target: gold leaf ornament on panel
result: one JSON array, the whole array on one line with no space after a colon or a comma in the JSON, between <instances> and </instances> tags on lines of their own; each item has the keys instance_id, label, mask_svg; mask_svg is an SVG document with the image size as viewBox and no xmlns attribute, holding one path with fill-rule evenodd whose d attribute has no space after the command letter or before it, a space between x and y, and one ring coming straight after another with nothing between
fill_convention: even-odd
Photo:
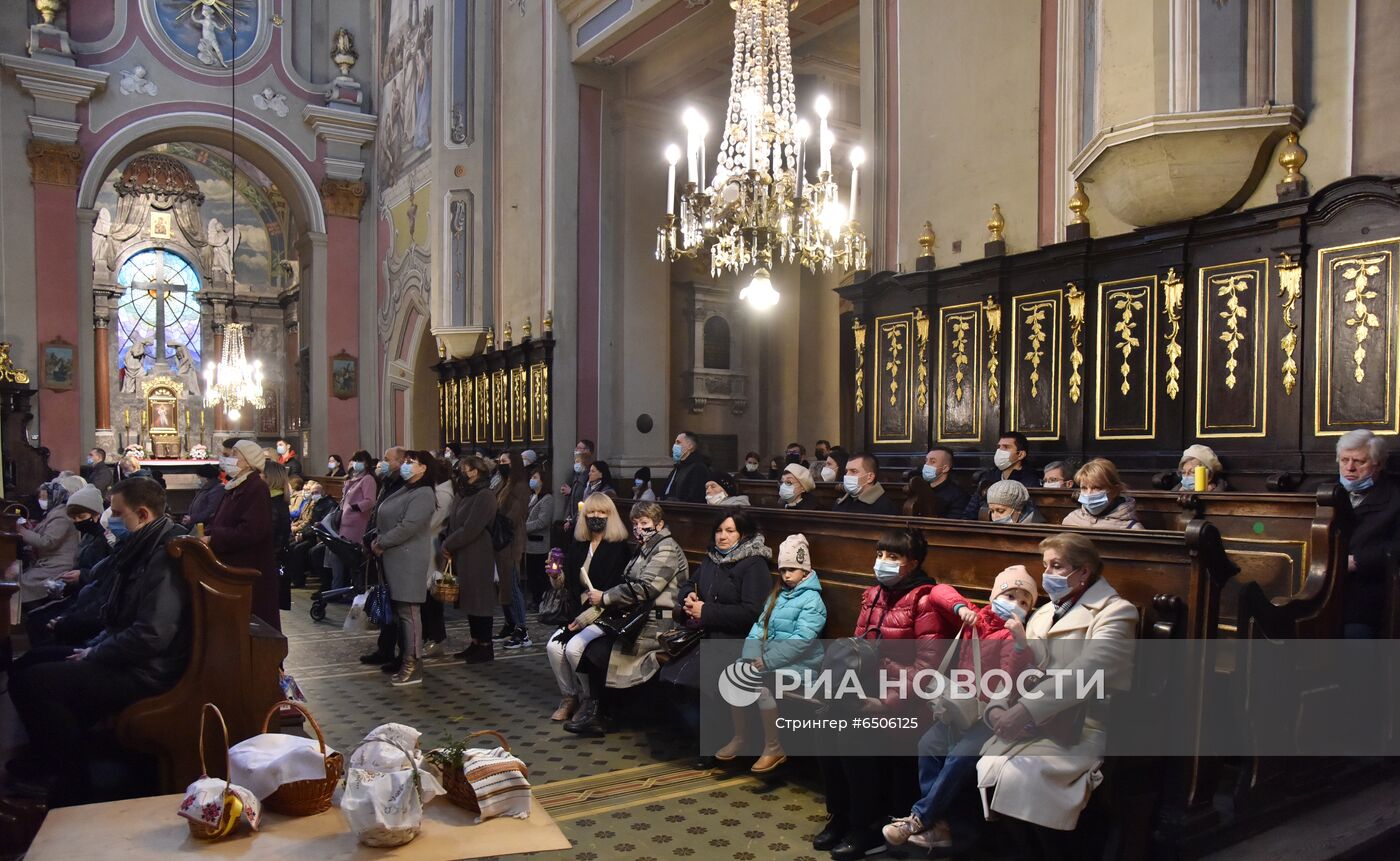
<instances>
[{"instance_id":1,"label":"gold leaf ornament on panel","mask_svg":"<svg viewBox=\"0 0 1400 861\"><path fill-rule=\"evenodd\" d=\"M1072 371L1069 381L1069 394L1072 402L1077 403L1080 399L1082 388L1082 376L1080 370L1084 360L1081 348L1085 306L1085 293L1078 288L1076 284L1070 283L1067 295L1068 311L1071 324L1071 348L1070 360Z\"/></svg>"},{"instance_id":2,"label":"gold leaf ornament on panel","mask_svg":"<svg viewBox=\"0 0 1400 861\"><path fill-rule=\"evenodd\" d=\"M852 328L854 339L854 346L856 353L856 366L854 378L855 386L855 412L861 412L864 407L864 394L863 390L864 376L865 336L866 327L858 317L853 319Z\"/></svg>"},{"instance_id":3,"label":"gold leaf ornament on panel","mask_svg":"<svg viewBox=\"0 0 1400 861\"><path fill-rule=\"evenodd\" d=\"M1174 268L1170 268L1163 284L1164 302L1164 312L1171 327L1168 337L1166 352L1169 362L1169 366L1166 376L1167 383L1166 388L1169 398L1175 399L1180 391L1180 370L1177 363L1183 353L1179 339L1181 314L1184 297L1184 283Z\"/></svg>"},{"instance_id":4,"label":"gold leaf ornament on panel","mask_svg":"<svg viewBox=\"0 0 1400 861\"><path fill-rule=\"evenodd\" d=\"M1043 324L1048 310L1052 307L1049 301L1032 304L1026 307L1025 325L1031 329L1028 338L1030 348L1023 357L1031 364L1032 371L1029 376L1031 397L1035 398L1039 396L1038 384L1040 380L1039 368L1044 354L1042 347L1047 339Z\"/></svg>"},{"instance_id":5,"label":"gold leaf ornament on panel","mask_svg":"<svg viewBox=\"0 0 1400 861\"><path fill-rule=\"evenodd\" d=\"M983 310L986 322L988 350L989 357L987 366L989 378L987 394L989 403L996 404L999 399L999 387L997 374L999 369L998 342L997 342L1001 326L1001 306L989 295L984 299Z\"/></svg>"},{"instance_id":6,"label":"gold leaf ornament on panel","mask_svg":"<svg viewBox=\"0 0 1400 861\"><path fill-rule=\"evenodd\" d=\"M1224 322L1224 328L1218 339L1225 344L1229 357L1225 364L1227 374L1225 381L1227 388L1233 389L1238 381L1235 372L1238 367L1236 352L1246 337L1240 327L1240 321L1248 318L1248 307L1240 301L1242 295L1250 289L1255 279L1254 272L1244 272L1213 277L1210 283L1216 292L1216 296L1227 299L1225 310L1216 313Z\"/></svg>"},{"instance_id":7,"label":"gold leaf ornament on panel","mask_svg":"<svg viewBox=\"0 0 1400 861\"><path fill-rule=\"evenodd\" d=\"M929 335L929 318L923 308L917 307L913 310L914 315L917 346L917 371L916 402L918 407L921 411L926 409L928 405L928 367L927 354Z\"/></svg>"},{"instance_id":8,"label":"gold leaf ornament on panel","mask_svg":"<svg viewBox=\"0 0 1400 861\"><path fill-rule=\"evenodd\" d=\"M901 358L904 348L903 338L904 334L904 325L897 323L883 325L882 332L886 340L887 358L884 367L889 377L889 403L891 407L898 406L898 376L901 369Z\"/></svg>"},{"instance_id":9,"label":"gold leaf ornament on panel","mask_svg":"<svg viewBox=\"0 0 1400 861\"><path fill-rule=\"evenodd\" d=\"M1379 327L1379 318L1367 307L1367 302L1378 297L1378 293L1370 288L1370 279L1382 273L1381 265L1387 258L1382 255L1363 257L1357 257L1336 261L1332 266L1343 269L1340 274L1343 281L1350 284L1342 300L1352 305L1352 314L1343 324L1354 330L1356 345L1353 355L1354 367L1354 380L1361 384L1365 378L1364 361L1367 353L1365 344L1372 329Z\"/></svg>"},{"instance_id":10,"label":"gold leaf ornament on panel","mask_svg":"<svg viewBox=\"0 0 1400 861\"><path fill-rule=\"evenodd\" d=\"M1283 388L1286 394L1292 393L1297 381L1298 366L1294 356L1298 343L1298 331L1299 323L1294 316L1294 309L1302 295L1302 270L1300 264L1289 255L1285 254L1283 261L1278 267L1280 284L1278 296L1283 300L1283 320L1286 331L1280 340L1280 347L1286 357L1282 365Z\"/></svg>"},{"instance_id":11,"label":"gold leaf ornament on panel","mask_svg":"<svg viewBox=\"0 0 1400 861\"><path fill-rule=\"evenodd\" d=\"M1120 293L1113 301L1113 308L1120 316L1114 327L1114 332L1119 337L1113 348L1122 354L1122 362L1119 369L1122 376L1120 391L1125 397L1131 390L1129 378L1131 370L1129 359L1133 350L1141 346L1140 340L1136 335L1138 322L1135 318L1135 313L1142 310L1144 306L1142 301L1132 294Z\"/></svg>"},{"instance_id":12,"label":"gold leaf ornament on panel","mask_svg":"<svg viewBox=\"0 0 1400 861\"><path fill-rule=\"evenodd\" d=\"M966 315L950 319L950 325L953 335L954 364L955 374L954 398L956 403L961 404L965 393L966 369L970 362L967 350L968 343L967 339L973 320Z\"/></svg>"}]
</instances>

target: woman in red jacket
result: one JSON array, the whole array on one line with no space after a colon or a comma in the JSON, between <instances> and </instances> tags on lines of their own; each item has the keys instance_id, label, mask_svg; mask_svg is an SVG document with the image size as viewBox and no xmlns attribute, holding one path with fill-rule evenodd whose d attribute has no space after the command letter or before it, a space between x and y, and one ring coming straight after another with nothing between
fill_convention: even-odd
<instances>
[{"instance_id":1,"label":"woman in red jacket","mask_svg":"<svg viewBox=\"0 0 1400 861\"><path fill-rule=\"evenodd\" d=\"M927 554L927 543L918 529L888 531L879 539L873 573L877 583L864 591L854 636L865 640L952 640L959 628L959 619L948 609L961 600L953 588L939 585L921 568ZM859 858L885 845L880 826L911 805L918 792L916 761L913 757L889 757L832 755L819 757L830 821L813 840L814 849L830 851L834 859ZM936 650L911 644L907 654L882 656L882 669L891 677L937 666ZM887 700L867 699L860 709L865 714L880 714L916 704L918 700L903 701L895 690ZM910 666L899 666L906 659Z\"/></svg>"},{"instance_id":2,"label":"woman in red jacket","mask_svg":"<svg viewBox=\"0 0 1400 861\"><path fill-rule=\"evenodd\" d=\"M280 631L279 580L274 548L272 501L269 488L260 473L266 459L263 449L251 440L241 440L232 445L232 453L221 456L221 466L229 479L225 485L225 493L218 510L206 530L204 540L221 563L229 567L252 568L262 575L253 588L252 613Z\"/></svg>"}]
</instances>

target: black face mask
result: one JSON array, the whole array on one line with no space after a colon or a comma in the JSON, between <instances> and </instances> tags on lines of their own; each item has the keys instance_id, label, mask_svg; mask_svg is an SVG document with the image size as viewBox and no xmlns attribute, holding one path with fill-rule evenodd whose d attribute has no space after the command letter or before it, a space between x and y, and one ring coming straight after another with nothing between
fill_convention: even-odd
<instances>
[{"instance_id":1,"label":"black face mask","mask_svg":"<svg viewBox=\"0 0 1400 861\"><path fill-rule=\"evenodd\" d=\"M824 461L828 455L828 451L820 449L816 451L815 456L818 461Z\"/></svg>"},{"instance_id":2,"label":"black face mask","mask_svg":"<svg viewBox=\"0 0 1400 861\"><path fill-rule=\"evenodd\" d=\"M608 517L595 517L591 516L585 518L586 525L591 532L596 533L601 533L606 529L608 521Z\"/></svg>"},{"instance_id":3,"label":"black face mask","mask_svg":"<svg viewBox=\"0 0 1400 861\"><path fill-rule=\"evenodd\" d=\"M503 478L509 478L511 467L509 464L501 464L497 466L497 473Z\"/></svg>"},{"instance_id":4,"label":"black face mask","mask_svg":"<svg viewBox=\"0 0 1400 861\"><path fill-rule=\"evenodd\" d=\"M786 456L786 462L789 464L795 464L800 463L800 454L796 452L789 452Z\"/></svg>"}]
</instances>

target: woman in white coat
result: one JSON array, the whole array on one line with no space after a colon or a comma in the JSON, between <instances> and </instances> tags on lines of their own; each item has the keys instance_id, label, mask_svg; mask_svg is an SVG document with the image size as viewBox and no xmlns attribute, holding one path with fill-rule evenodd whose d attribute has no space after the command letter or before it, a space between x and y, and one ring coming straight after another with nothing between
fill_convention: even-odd
<instances>
[{"instance_id":1,"label":"woman in white coat","mask_svg":"<svg viewBox=\"0 0 1400 861\"><path fill-rule=\"evenodd\" d=\"M987 818L995 814L1026 822L1032 857L1063 858L1077 857L1074 831L1093 790L1099 785L1105 745L1103 702L1082 695L1072 675L1058 690L1049 676L1013 707L992 711L987 718L996 734L984 745L978 767L978 784ZM1138 620L1137 607L1121 597L1102 576L1102 559L1090 539L1076 532L1047 537L1040 545L1045 567L1041 584L1053 601L1038 608L1026 622L1026 637L1037 652L1037 664L1044 670L1069 667L1104 671L1104 691L1121 691L1130 688Z\"/></svg>"}]
</instances>

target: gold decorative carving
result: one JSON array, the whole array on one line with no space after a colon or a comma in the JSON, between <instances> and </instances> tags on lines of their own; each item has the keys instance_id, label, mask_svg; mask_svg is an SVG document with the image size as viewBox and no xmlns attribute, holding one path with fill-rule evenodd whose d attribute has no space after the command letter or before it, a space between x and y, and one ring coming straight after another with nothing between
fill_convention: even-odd
<instances>
[{"instance_id":1,"label":"gold decorative carving","mask_svg":"<svg viewBox=\"0 0 1400 861\"><path fill-rule=\"evenodd\" d=\"M1033 399L1039 396L1038 384L1040 380L1040 363L1044 354L1042 349L1047 337L1043 325L1047 312L1052 306L1052 302L1048 300L1025 306L1026 314L1024 325L1030 327L1029 344L1030 348L1025 355L1025 360L1030 362L1032 369L1029 379L1031 385L1030 392Z\"/></svg>"},{"instance_id":2,"label":"gold decorative carving","mask_svg":"<svg viewBox=\"0 0 1400 861\"><path fill-rule=\"evenodd\" d=\"M984 300L982 307L986 322L989 361L987 366L989 377L987 393L989 403L996 404L999 399L999 390L998 373L999 369L998 338L1001 326L1001 306L989 294Z\"/></svg>"},{"instance_id":3,"label":"gold decorative carving","mask_svg":"<svg viewBox=\"0 0 1400 861\"><path fill-rule=\"evenodd\" d=\"M439 379L438 386L439 425L444 429L444 433L450 439L446 417L447 411L447 383Z\"/></svg>"},{"instance_id":4,"label":"gold decorative carving","mask_svg":"<svg viewBox=\"0 0 1400 861\"><path fill-rule=\"evenodd\" d=\"M549 418L548 373L548 365L542 362L530 366L531 417L530 436L532 442L542 442L546 440L547 423Z\"/></svg>"},{"instance_id":5,"label":"gold decorative carving","mask_svg":"<svg viewBox=\"0 0 1400 861\"><path fill-rule=\"evenodd\" d=\"M18 367L14 365L10 356L11 346L10 342L0 342L0 381L22 385L28 385L30 381L30 376L27 370Z\"/></svg>"},{"instance_id":6,"label":"gold decorative carving","mask_svg":"<svg viewBox=\"0 0 1400 861\"><path fill-rule=\"evenodd\" d=\"M35 0L35 6L42 19L43 24L48 25L53 25L56 18L57 14L63 10L64 4L63 0Z\"/></svg>"},{"instance_id":7,"label":"gold decorative carving","mask_svg":"<svg viewBox=\"0 0 1400 861\"><path fill-rule=\"evenodd\" d=\"M459 381L458 397L460 416L461 437L462 441L475 441L474 405L473 384L471 378L464 378Z\"/></svg>"},{"instance_id":8,"label":"gold decorative carving","mask_svg":"<svg viewBox=\"0 0 1400 861\"><path fill-rule=\"evenodd\" d=\"M530 340L532 331L532 325L531 318L527 316L522 327L522 341Z\"/></svg>"},{"instance_id":9,"label":"gold decorative carving","mask_svg":"<svg viewBox=\"0 0 1400 861\"><path fill-rule=\"evenodd\" d=\"M1296 384L1298 369L1294 354L1298 345L1298 331L1299 323L1293 316L1294 308L1302 295L1302 270L1300 264L1286 253L1278 268L1280 286L1278 295L1283 301L1283 324L1287 330L1280 340L1280 347L1284 353L1285 359L1281 367L1284 392L1291 395Z\"/></svg>"},{"instance_id":10,"label":"gold decorative carving","mask_svg":"<svg viewBox=\"0 0 1400 861\"><path fill-rule=\"evenodd\" d=\"M964 384L966 376L965 369L970 362L967 350L967 335L975 319L966 314L956 317L950 318L954 338L952 343L954 351L955 383L954 394L956 403L961 403L965 393Z\"/></svg>"},{"instance_id":11,"label":"gold decorative carving","mask_svg":"<svg viewBox=\"0 0 1400 861\"><path fill-rule=\"evenodd\" d=\"M342 77L348 77L351 69L358 60L358 54L355 48L352 35L346 28L340 27L334 35L331 55L333 62L339 69Z\"/></svg>"},{"instance_id":12,"label":"gold decorative carving","mask_svg":"<svg viewBox=\"0 0 1400 861\"><path fill-rule=\"evenodd\" d=\"M81 147L75 144L68 144L36 140L30 140L27 146L26 154L31 168L32 180L35 184L47 184L74 187L78 185L83 160Z\"/></svg>"},{"instance_id":13,"label":"gold decorative carving","mask_svg":"<svg viewBox=\"0 0 1400 861\"><path fill-rule=\"evenodd\" d=\"M1090 224L1086 214L1090 206L1090 202L1081 182L1076 182L1074 192L1066 204L1074 215L1070 225Z\"/></svg>"},{"instance_id":14,"label":"gold decorative carving","mask_svg":"<svg viewBox=\"0 0 1400 861\"><path fill-rule=\"evenodd\" d=\"M1113 309L1121 315L1113 328L1119 340L1112 346L1122 354L1122 361L1119 369L1122 376L1120 391L1125 397L1131 391L1129 376L1131 369L1129 359L1133 350L1141 346L1141 341L1135 334L1138 323L1134 318L1135 312L1143 309L1144 305L1140 299L1127 292L1123 292L1113 299Z\"/></svg>"},{"instance_id":15,"label":"gold decorative carving","mask_svg":"<svg viewBox=\"0 0 1400 861\"><path fill-rule=\"evenodd\" d=\"M1171 327L1168 335L1166 353L1169 363L1169 367L1166 376L1166 390L1170 399L1176 399L1180 391L1180 370L1177 364L1182 354L1182 348L1179 341L1181 313L1183 306L1185 285L1173 266L1168 272L1163 284L1164 305L1163 310Z\"/></svg>"},{"instance_id":16,"label":"gold decorative carving","mask_svg":"<svg viewBox=\"0 0 1400 861\"><path fill-rule=\"evenodd\" d=\"M877 334L874 360L879 369L872 385L876 390L872 403L874 413L873 430L875 443L912 443L913 413L910 404L912 370L910 360L913 343L913 313L903 313L892 316L877 317L873 323ZM885 380L878 375L882 372L889 379Z\"/></svg>"},{"instance_id":17,"label":"gold decorative carving","mask_svg":"<svg viewBox=\"0 0 1400 861\"><path fill-rule=\"evenodd\" d=\"M494 327L488 327L488 330L486 334L485 347L485 351L491 351L495 345L495 336Z\"/></svg>"},{"instance_id":18,"label":"gold decorative carving","mask_svg":"<svg viewBox=\"0 0 1400 861\"><path fill-rule=\"evenodd\" d=\"M902 324L895 323L884 325L881 330L886 340L887 347L886 360L884 366L889 378L889 402L892 407L898 405L898 375L901 369L901 359L904 348L902 340L904 333L904 328Z\"/></svg>"},{"instance_id":19,"label":"gold decorative carving","mask_svg":"<svg viewBox=\"0 0 1400 861\"><path fill-rule=\"evenodd\" d=\"M475 415L476 419L476 441L481 442L488 441L492 435L491 428L492 424L490 378L487 374L483 373L476 378L474 384L476 403Z\"/></svg>"},{"instance_id":20,"label":"gold decorative carving","mask_svg":"<svg viewBox=\"0 0 1400 861\"><path fill-rule=\"evenodd\" d=\"M511 442L527 442L529 419L529 401L527 389L527 370L523 365L511 368Z\"/></svg>"},{"instance_id":21,"label":"gold decorative carving","mask_svg":"<svg viewBox=\"0 0 1400 861\"><path fill-rule=\"evenodd\" d=\"M492 442L505 442L509 432L509 414L510 410L509 395L509 381L505 369L500 369L493 372L491 376L492 404L493 417L492 422Z\"/></svg>"},{"instance_id":22,"label":"gold decorative carving","mask_svg":"<svg viewBox=\"0 0 1400 861\"><path fill-rule=\"evenodd\" d=\"M1005 222L999 204L994 203L992 209L992 214L987 224L988 234L988 242L996 242L1003 241Z\"/></svg>"},{"instance_id":23,"label":"gold decorative carving","mask_svg":"<svg viewBox=\"0 0 1400 861\"><path fill-rule=\"evenodd\" d=\"M933 256L933 250L936 240L936 236L930 221L925 221L923 225L923 229L918 239L921 257L929 257Z\"/></svg>"},{"instance_id":24,"label":"gold decorative carving","mask_svg":"<svg viewBox=\"0 0 1400 861\"><path fill-rule=\"evenodd\" d=\"M509 346L512 342L512 323L508 320L505 324L503 331L503 343Z\"/></svg>"},{"instance_id":25,"label":"gold decorative carving","mask_svg":"<svg viewBox=\"0 0 1400 861\"><path fill-rule=\"evenodd\" d=\"M1301 169L1306 162L1309 154L1299 143L1299 135L1295 130L1287 134L1284 145L1280 150L1277 161L1280 166L1284 168L1285 174L1282 182L1291 185L1295 185L1304 181L1304 177L1301 173Z\"/></svg>"},{"instance_id":26,"label":"gold decorative carving","mask_svg":"<svg viewBox=\"0 0 1400 861\"><path fill-rule=\"evenodd\" d=\"M927 355L929 336L929 318L922 307L914 307L914 316L917 347L917 375L916 398L917 407L921 412L927 409L929 388L928 383L928 376Z\"/></svg>"},{"instance_id":27,"label":"gold decorative carving","mask_svg":"<svg viewBox=\"0 0 1400 861\"><path fill-rule=\"evenodd\" d=\"M1224 329L1219 338L1226 346L1229 357L1225 364L1227 375L1224 380L1227 388L1233 389L1238 381L1235 372L1238 367L1236 352L1245 339L1245 335L1240 329L1240 320L1248 318L1248 308L1240 302L1241 295L1250 289L1255 279L1255 272L1239 272L1210 278L1210 283L1216 292L1216 296L1226 298L1226 309L1217 313L1224 321Z\"/></svg>"},{"instance_id":28,"label":"gold decorative carving","mask_svg":"<svg viewBox=\"0 0 1400 861\"><path fill-rule=\"evenodd\" d=\"M553 322L552 309L548 309L543 322L543 330L546 337L551 336L553 329Z\"/></svg>"},{"instance_id":29,"label":"gold decorative carving","mask_svg":"<svg viewBox=\"0 0 1400 861\"><path fill-rule=\"evenodd\" d=\"M1076 284L1070 282L1067 297L1068 311L1071 324L1071 350L1070 359L1072 371L1069 381L1069 393L1072 403L1078 403L1081 395L1082 377L1080 370L1084 360L1081 348L1085 305L1085 293L1078 288Z\"/></svg>"},{"instance_id":30,"label":"gold decorative carving","mask_svg":"<svg viewBox=\"0 0 1400 861\"><path fill-rule=\"evenodd\" d=\"M863 390L864 378L864 361L866 342L865 337L867 328L857 316L852 323L854 346L856 353L856 366L854 378L855 388L855 409L859 414L864 408L864 394Z\"/></svg>"},{"instance_id":31,"label":"gold decorative carving","mask_svg":"<svg viewBox=\"0 0 1400 861\"><path fill-rule=\"evenodd\" d=\"M359 219L366 197L366 183L358 181L326 178L321 181L320 191L326 215Z\"/></svg>"},{"instance_id":32,"label":"gold decorative carving","mask_svg":"<svg viewBox=\"0 0 1400 861\"><path fill-rule=\"evenodd\" d=\"M1366 343L1372 329L1379 327L1379 319L1366 304L1369 300L1377 298L1379 294L1370 287L1370 279L1382 272L1381 264L1387 262L1387 257L1383 255L1353 257L1333 262L1333 268L1342 268L1340 278L1349 285L1342 301L1352 304L1352 315L1344 321L1344 325L1354 330L1356 345L1352 356L1354 363L1354 378L1357 383L1364 383L1365 376L1364 361L1367 354Z\"/></svg>"}]
</instances>

